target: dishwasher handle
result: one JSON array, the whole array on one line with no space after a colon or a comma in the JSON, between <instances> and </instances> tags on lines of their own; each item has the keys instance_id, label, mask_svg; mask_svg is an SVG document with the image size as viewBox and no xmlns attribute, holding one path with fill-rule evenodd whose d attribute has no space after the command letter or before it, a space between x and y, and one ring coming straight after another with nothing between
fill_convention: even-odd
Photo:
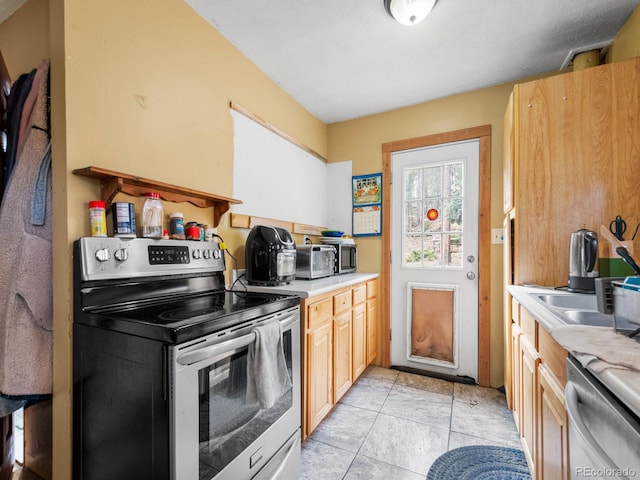
<instances>
[{"instance_id":1,"label":"dishwasher handle","mask_svg":"<svg viewBox=\"0 0 640 480\"><path fill-rule=\"evenodd\" d=\"M566 408L569 421L569 428L574 427L574 432L579 438L583 448L587 449L603 467L615 470L618 468L594 438L579 412L579 393L573 382L569 381L565 387L565 392Z\"/></svg>"}]
</instances>

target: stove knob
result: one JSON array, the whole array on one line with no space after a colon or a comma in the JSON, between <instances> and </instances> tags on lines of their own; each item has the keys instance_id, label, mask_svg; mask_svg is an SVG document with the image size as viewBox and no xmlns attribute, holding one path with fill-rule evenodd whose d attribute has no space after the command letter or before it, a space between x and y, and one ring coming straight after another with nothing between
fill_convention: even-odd
<instances>
[{"instance_id":1,"label":"stove knob","mask_svg":"<svg viewBox=\"0 0 640 480\"><path fill-rule=\"evenodd\" d=\"M200 259L201 257L201 253L200 249L194 249L192 253L193 258L196 259Z\"/></svg>"},{"instance_id":2,"label":"stove knob","mask_svg":"<svg viewBox=\"0 0 640 480\"><path fill-rule=\"evenodd\" d=\"M114 252L114 256L117 261L122 262L126 261L128 258L128 251L124 248L120 248Z\"/></svg>"},{"instance_id":3,"label":"stove knob","mask_svg":"<svg viewBox=\"0 0 640 480\"><path fill-rule=\"evenodd\" d=\"M95 253L95 257L97 261L101 262L105 262L109 260L110 258L110 254L107 248L99 248Z\"/></svg>"},{"instance_id":4,"label":"stove knob","mask_svg":"<svg viewBox=\"0 0 640 480\"><path fill-rule=\"evenodd\" d=\"M221 251L217 249L215 250L213 250L213 258L215 259L219 259L221 256Z\"/></svg>"},{"instance_id":5,"label":"stove knob","mask_svg":"<svg viewBox=\"0 0 640 480\"><path fill-rule=\"evenodd\" d=\"M206 260L207 259L211 258L212 251L209 249L207 249L203 251L203 256Z\"/></svg>"}]
</instances>

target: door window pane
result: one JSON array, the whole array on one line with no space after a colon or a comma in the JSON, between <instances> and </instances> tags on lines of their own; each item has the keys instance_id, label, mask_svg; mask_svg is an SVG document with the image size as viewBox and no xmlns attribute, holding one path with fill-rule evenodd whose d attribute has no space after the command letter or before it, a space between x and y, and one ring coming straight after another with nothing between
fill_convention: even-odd
<instances>
[{"instance_id":1,"label":"door window pane","mask_svg":"<svg viewBox=\"0 0 640 480\"><path fill-rule=\"evenodd\" d=\"M462 160L404 169L404 217L403 266L409 268L431 268L462 267L463 233L462 209L464 193L464 165Z\"/></svg>"},{"instance_id":2,"label":"door window pane","mask_svg":"<svg viewBox=\"0 0 640 480\"><path fill-rule=\"evenodd\" d=\"M443 166L439 165L425 168L422 169L422 174L423 176L422 181L424 186L423 198L439 197L441 196L442 188L442 184Z\"/></svg>"},{"instance_id":3,"label":"door window pane","mask_svg":"<svg viewBox=\"0 0 640 480\"><path fill-rule=\"evenodd\" d=\"M437 212L437 217L433 220L428 219L430 218L425 218L424 225L424 231L429 233L438 232L442 232L442 219L441 215L442 209L442 203L440 199L430 199L424 202L424 211L425 213L432 209Z\"/></svg>"},{"instance_id":4,"label":"door window pane","mask_svg":"<svg viewBox=\"0 0 640 480\"><path fill-rule=\"evenodd\" d=\"M406 233L417 233L421 232L423 227L422 216L422 202L418 201L410 201L405 203L405 217Z\"/></svg>"},{"instance_id":5,"label":"door window pane","mask_svg":"<svg viewBox=\"0 0 640 480\"><path fill-rule=\"evenodd\" d=\"M422 175L420 169L408 169L405 174L405 200L414 200L422 198L421 189L422 191Z\"/></svg>"}]
</instances>

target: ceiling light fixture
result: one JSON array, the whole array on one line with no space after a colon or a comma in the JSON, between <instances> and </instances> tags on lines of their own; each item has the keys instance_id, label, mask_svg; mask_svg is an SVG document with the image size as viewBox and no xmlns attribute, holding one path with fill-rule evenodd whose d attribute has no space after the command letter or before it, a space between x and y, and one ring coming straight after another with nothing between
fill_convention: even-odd
<instances>
[{"instance_id":1,"label":"ceiling light fixture","mask_svg":"<svg viewBox=\"0 0 640 480\"><path fill-rule=\"evenodd\" d=\"M410 26L420 23L431 11L436 1L437 0L384 0L384 5L386 10L393 18L401 24Z\"/></svg>"}]
</instances>

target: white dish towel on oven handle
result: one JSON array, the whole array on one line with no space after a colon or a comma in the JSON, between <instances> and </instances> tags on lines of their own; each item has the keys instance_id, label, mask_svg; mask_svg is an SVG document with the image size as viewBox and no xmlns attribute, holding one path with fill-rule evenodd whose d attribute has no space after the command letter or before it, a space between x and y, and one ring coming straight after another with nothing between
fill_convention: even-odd
<instances>
[{"instance_id":1,"label":"white dish towel on oven handle","mask_svg":"<svg viewBox=\"0 0 640 480\"><path fill-rule=\"evenodd\" d=\"M256 336L255 342L249 346L247 368L247 403L257 400L263 409L269 409L293 386L288 373L283 348L281 327L278 321L274 320L255 327L253 331Z\"/></svg>"}]
</instances>

